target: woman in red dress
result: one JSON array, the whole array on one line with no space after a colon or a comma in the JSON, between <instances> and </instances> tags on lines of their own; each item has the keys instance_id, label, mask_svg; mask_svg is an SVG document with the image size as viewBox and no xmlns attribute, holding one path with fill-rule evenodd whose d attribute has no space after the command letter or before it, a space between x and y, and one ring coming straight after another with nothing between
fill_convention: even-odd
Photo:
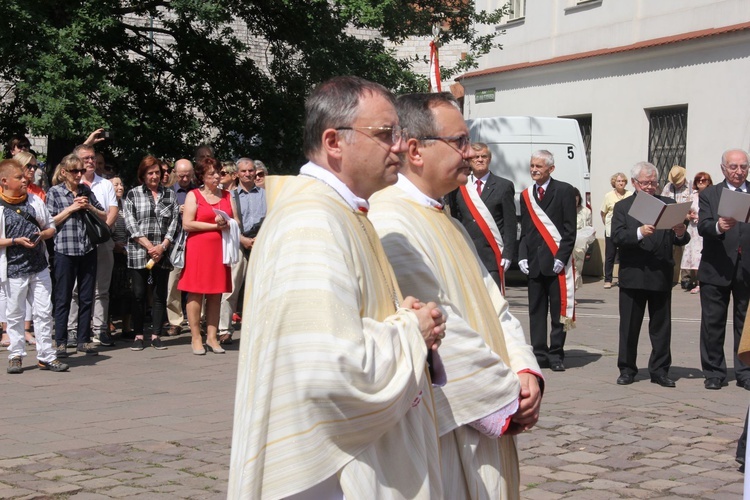
<instances>
[{"instance_id":1,"label":"woman in red dress","mask_svg":"<svg viewBox=\"0 0 750 500\"><path fill-rule=\"evenodd\" d=\"M192 349L194 354L201 355L206 353L201 337L200 323L202 304L205 296L206 340L206 345L213 353L220 354L225 352L217 339L221 294L232 291L230 266L223 264L222 231L229 229L229 224L222 216L215 213L213 209L218 209L235 218L230 193L218 188L221 165L217 159L208 157L202 159L196 164L195 171L196 179L202 186L189 192L185 200L182 226L187 233L184 268L178 283L178 289L188 293L186 306L188 321L192 336Z\"/></svg>"}]
</instances>

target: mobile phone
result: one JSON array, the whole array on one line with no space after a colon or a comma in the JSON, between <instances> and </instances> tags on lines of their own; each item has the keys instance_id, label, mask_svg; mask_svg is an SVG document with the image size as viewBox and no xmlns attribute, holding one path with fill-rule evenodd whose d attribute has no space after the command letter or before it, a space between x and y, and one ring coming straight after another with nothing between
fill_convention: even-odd
<instances>
[{"instance_id":1,"label":"mobile phone","mask_svg":"<svg viewBox=\"0 0 750 500\"><path fill-rule=\"evenodd\" d=\"M104 130L101 134L101 136L105 139L111 139L112 137L112 132Z\"/></svg>"},{"instance_id":2,"label":"mobile phone","mask_svg":"<svg viewBox=\"0 0 750 500\"><path fill-rule=\"evenodd\" d=\"M37 233L29 239L34 244L36 244L41 238L41 233Z\"/></svg>"}]
</instances>

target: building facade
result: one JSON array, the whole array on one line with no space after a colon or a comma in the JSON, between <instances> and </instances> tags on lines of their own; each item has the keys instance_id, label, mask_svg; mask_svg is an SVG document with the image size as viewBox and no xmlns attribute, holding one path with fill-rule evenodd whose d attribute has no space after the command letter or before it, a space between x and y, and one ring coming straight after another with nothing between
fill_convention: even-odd
<instances>
[{"instance_id":1,"label":"building facade","mask_svg":"<svg viewBox=\"0 0 750 500\"><path fill-rule=\"evenodd\" d=\"M677 163L687 168L689 180L700 170L708 171L715 180L722 178L719 165L723 150L750 147L750 1L742 0L511 0L513 12L501 25L487 28L503 33L499 40L504 49L492 51L481 59L479 68L458 78L465 91L464 108L465 118L524 115L578 118L589 152L591 204L598 236L603 237L603 226L598 214L604 194L610 190L609 177L620 170L627 173L635 162L646 160L658 165L662 185L670 168ZM491 0L477 0L477 8L492 9L503 3Z\"/></svg>"}]
</instances>

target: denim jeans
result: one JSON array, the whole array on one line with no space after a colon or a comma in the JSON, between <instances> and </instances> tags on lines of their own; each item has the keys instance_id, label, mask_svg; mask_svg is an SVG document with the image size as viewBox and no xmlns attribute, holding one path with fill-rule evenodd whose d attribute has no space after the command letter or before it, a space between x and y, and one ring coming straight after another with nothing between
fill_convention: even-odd
<instances>
[{"instance_id":1,"label":"denim jeans","mask_svg":"<svg viewBox=\"0 0 750 500\"><path fill-rule=\"evenodd\" d=\"M55 252L55 263L54 267L55 285L54 301L55 341L56 345L65 345L67 341L67 326L73 291L77 280L78 286L78 320L77 341L78 345L91 342L91 320L97 269L97 252L95 249L82 256L70 256Z\"/></svg>"}]
</instances>

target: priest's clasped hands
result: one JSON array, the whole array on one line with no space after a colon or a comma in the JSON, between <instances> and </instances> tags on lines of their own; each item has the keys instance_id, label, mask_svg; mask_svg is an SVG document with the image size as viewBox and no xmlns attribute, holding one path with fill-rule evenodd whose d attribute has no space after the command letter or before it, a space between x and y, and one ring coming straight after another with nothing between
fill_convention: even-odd
<instances>
[{"instance_id":1,"label":"priest's clasped hands","mask_svg":"<svg viewBox=\"0 0 750 500\"><path fill-rule=\"evenodd\" d=\"M446 318L435 302L422 303L416 298L409 296L403 300L401 307L412 309L417 316L419 323L419 327L428 349L437 350L445 336L445 324Z\"/></svg>"}]
</instances>

